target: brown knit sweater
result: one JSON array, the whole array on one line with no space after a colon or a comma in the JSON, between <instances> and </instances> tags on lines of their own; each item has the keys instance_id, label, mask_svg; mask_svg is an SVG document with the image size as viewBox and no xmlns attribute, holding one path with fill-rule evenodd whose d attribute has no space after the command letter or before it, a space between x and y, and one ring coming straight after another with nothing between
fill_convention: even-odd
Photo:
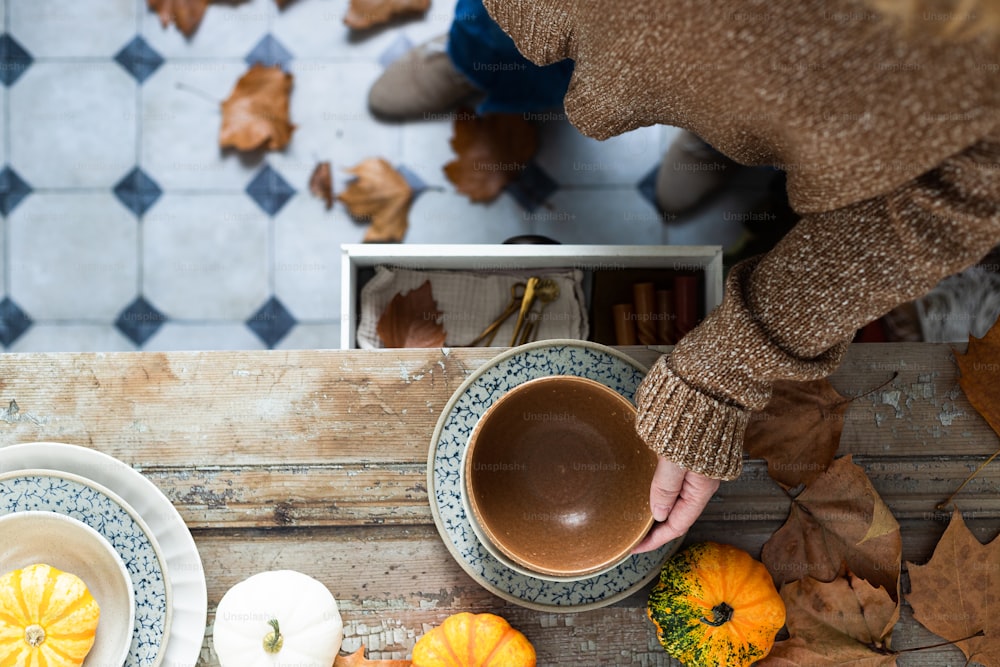
<instances>
[{"instance_id":1,"label":"brown knit sweater","mask_svg":"<svg viewBox=\"0 0 1000 667\"><path fill-rule=\"evenodd\" d=\"M584 133L601 139L644 125L662 123L690 129L727 155L744 164L771 164L787 170L789 199L803 219L770 254L735 266L728 277L722 305L655 365L638 391L638 431L654 450L688 469L721 479L734 479L741 471L743 437L750 411L764 408L776 379L806 380L822 377L836 369L856 329L903 302L923 295L941 279L974 263L1000 240L1000 38L985 37L965 43L910 38L856 0L799 0L795 2L712 0L485 0L486 8L527 57L540 65L571 57L576 68L565 101L568 118Z\"/></svg>"}]
</instances>

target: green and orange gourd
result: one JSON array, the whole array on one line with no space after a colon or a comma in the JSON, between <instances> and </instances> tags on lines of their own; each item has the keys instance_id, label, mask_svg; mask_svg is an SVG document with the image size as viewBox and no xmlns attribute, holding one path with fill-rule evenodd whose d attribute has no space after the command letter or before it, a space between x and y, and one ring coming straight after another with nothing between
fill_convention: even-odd
<instances>
[{"instance_id":1,"label":"green and orange gourd","mask_svg":"<svg viewBox=\"0 0 1000 667\"><path fill-rule=\"evenodd\" d=\"M744 667L760 660L771 651L776 634L785 623L785 606L765 566L741 549L729 545L706 542L692 545L667 560L661 570L659 580L649 596L647 614L656 627L658 639L668 654L690 667Z\"/></svg>"}]
</instances>

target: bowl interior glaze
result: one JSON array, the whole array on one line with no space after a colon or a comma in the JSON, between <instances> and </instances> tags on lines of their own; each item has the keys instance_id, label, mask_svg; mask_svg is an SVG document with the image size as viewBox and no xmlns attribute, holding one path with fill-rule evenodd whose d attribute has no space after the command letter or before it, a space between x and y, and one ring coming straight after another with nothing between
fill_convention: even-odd
<instances>
[{"instance_id":1,"label":"bowl interior glaze","mask_svg":"<svg viewBox=\"0 0 1000 667\"><path fill-rule=\"evenodd\" d=\"M535 573L561 577L587 577L620 564L654 523L649 508L649 490L657 458L634 431L635 407L617 392L596 381L574 376L550 376L527 381L502 396L482 415L470 439L462 471L472 517L489 541L510 559Z\"/></svg>"}]
</instances>

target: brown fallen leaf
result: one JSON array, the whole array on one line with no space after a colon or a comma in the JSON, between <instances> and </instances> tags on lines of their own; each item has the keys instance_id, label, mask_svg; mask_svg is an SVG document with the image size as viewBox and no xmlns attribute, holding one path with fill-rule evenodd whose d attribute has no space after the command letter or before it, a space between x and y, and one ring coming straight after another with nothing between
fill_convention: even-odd
<instances>
[{"instance_id":1,"label":"brown fallen leaf","mask_svg":"<svg viewBox=\"0 0 1000 667\"><path fill-rule=\"evenodd\" d=\"M853 572L877 587L883 587L898 600L902 544L899 525L872 485L864 470L852 462L851 456L836 459L830 467L793 500L787 521L763 546L761 558L779 586L808 576L826 583L842 576L845 570Z\"/></svg>"},{"instance_id":2,"label":"brown fallen leaf","mask_svg":"<svg viewBox=\"0 0 1000 667\"><path fill-rule=\"evenodd\" d=\"M1000 393L996 390L1000 381L1000 321L999 319L981 339L970 335L967 351L964 355L955 351L954 356L961 372L959 383L970 403L984 418L998 435L1000 435Z\"/></svg>"},{"instance_id":3,"label":"brown fallen leaf","mask_svg":"<svg viewBox=\"0 0 1000 667\"><path fill-rule=\"evenodd\" d=\"M349 655L338 655L333 664L334 667L411 667L412 663L410 660L373 660L365 657L365 647L363 644L358 650Z\"/></svg>"},{"instance_id":4,"label":"brown fallen leaf","mask_svg":"<svg viewBox=\"0 0 1000 667\"><path fill-rule=\"evenodd\" d=\"M331 166L329 161L318 162L311 175L309 182L309 189L312 194L324 201L326 211L333 207L334 199Z\"/></svg>"},{"instance_id":5,"label":"brown fallen leaf","mask_svg":"<svg viewBox=\"0 0 1000 667\"><path fill-rule=\"evenodd\" d=\"M787 610L786 625L791 639L777 642L766 659L759 663L762 667L790 664L815 666L836 665L896 665L896 656L891 654L891 634L900 614L900 606L884 588L873 586L859 577L850 574L845 578L839 578L829 582L820 582L810 577L786 584L780 591Z\"/></svg>"},{"instance_id":6,"label":"brown fallen leaf","mask_svg":"<svg viewBox=\"0 0 1000 667\"><path fill-rule=\"evenodd\" d=\"M843 416L851 400L839 394L826 379L806 382L779 381L774 383L771 400L763 410L753 414L744 439L744 448L751 458L762 458L767 461L769 476L787 489L809 483L825 471L832 462L839 446L844 423Z\"/></svg>"},{"instance_id":7,"label":"brown fallen leaf","mask_svg":"<svg viewBox=\"0 0 1000 667\"><path fill-rule=\"evenodd\" d=\"M430 7L430 0L351 0L348 10L344 18L345 25L355 30L366 30L388 22L395 18L423 13Z\"/></svg>"},{"instance_id":8,"label":"brown fallen leaf","mask_svg":"<svg viewBox=\"0 0 1000 667\"><path fill-rule=\"evenodd\" d=\"M289 98L294 76L283 71L279 66L267 67L257 62L239 80L230 95L222 104L222 124L220 130L219 143L222 148L232 147L244 151L251 151L263 147L269 150L280 150L288 144L295 126L289 122Z\"/></svg>"},{"instance_id":9,"label":"brown fallen leaf","mask_svg":"<svg viewBox=\"0 0 1000 667\"><path fill-rule=\"evenodd\" d=\"M1000 619L996 616L1000 605L1000 540L994 539L987 545L982 545L967 527L960 512L956 509L930 560L924 566L907 563L911 586L907 600L913 609L914 618L927 629L958 646L969 660L987 665L1000 665ZM984 636L967 639L982 631Z\"/></svg>"},{"instance_id":10,"label":"brown fallen leaf","mask_svg":"<svg viewBox=\"0 0 1000 667\"><path fill-rule=\"evenodd\" d=\"M444 171L450 182L473 202L489 202L495 199L511 181L515 180L538 149L538 135L536 126L519 114L491 114L479 116L470 111L463 111L455 115L451 145L458 158L444 165Z\"/></svg>"},{"instance_id":11,"label":"brown fallen leaf","mask_svg":"<svg viewBox=\"0 0 1000 667\"><path fill-rule=\"evenodd\" d=\"M440 321L443 312L439 310L433 298L430 281L425 281L420 287L405 294L396 294L385 309L377 322L376 331L386 348L426 348L442 346L446 339L446 333Z\"/></svg>"},{"instance_id":12,"label":"brown fallen leaf","mask_svg":"<svg viewBox=\"0 0 1000 667\"><path fill-rule=\"evenodd\" d=\"M402 242L408 226L408 212L413 199L413 192L406 179L385 160L381 158L367 158L354 167L344 170L356 177L337 198L346 205L351 215L357 218L370 219L371 223L364 238L364 242Z\"/></svg>"},{"instance_id":13,"label":"brown fallen leaf","mask_svg":"<svg viewBox=\"0 0 1000 667\"><path fill-rule=\"evenodd\" d=\"M1000 318L981 339L970 335L966 354L954 353L955 358L961 372L959 383L971 405L979 412L995 432L1000 436L1000 398L995 388L1000 378ZM951 495L948 499L937 505L938 509L947 509L956 495L975 477L1000 454L999 448L966 478Z\"/></svg>"},{"instance_id":14,"label":"brown fallen leaf","mask_svg":"<svg viewBox=\"0 0 1000 667\"><path fill-rule=\"evenodd\" d=\"M149 9L157 13L160 19L161 24L165 29L172 21L176 26L187 38L193 35L200 23L207 8L209 0L147 0Z\"/></svg>"},{"instance_id":15,"label":"brown fallen leaf","mask_svg":"<svg viewBox=\"0 0 1000 667\"><path fill-rule=\"evenodd\" d=\"M829 656L822 650L799 637L775 644L770 654L762 661L755 663L756 667L891 667L897 666L897 656L892 654L881 655L859 645L856 651L842 650L842 656L834 658Z\"/></svg>"}]
</instances>

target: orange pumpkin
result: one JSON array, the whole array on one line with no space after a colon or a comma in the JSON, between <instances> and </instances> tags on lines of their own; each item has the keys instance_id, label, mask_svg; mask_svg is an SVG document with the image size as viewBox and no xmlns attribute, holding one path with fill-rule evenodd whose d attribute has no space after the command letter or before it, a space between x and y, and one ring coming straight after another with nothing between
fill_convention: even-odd
<instances>
[{"instance_id":1,"label":"orange pumpkin","mask_svg":"<svg viewBox=\"0 0 1000 667\"><path fill-rule=\"evenodd\" d=\"M100 608L81 578L44 564L36 564L0 576L0 664L21 667L27 665L46 665L50 667L80 667L95 641Z\"/></svg>"},{"instance_id":2,"label":"orange pumpkin","mask_svg":"<svg viewBox=\"0 0 1000 667\"><path fill-rule=\"evenodd\" d=\"M431 630L419 639L413 649L412 667L536 667L536 656L534 648L524 635L510 626L505 619L489 613L477 614L462 612L449 617L439 626Z\"/></svg>"},{"instance_id":3,"label":"orange pumpkin","mask_svg":"<svg viewBox=\"0 0 1000 667\"><path fill-rule=\"evenodd\" d=\"M658 583L651 592L648 603L648 615L656 627L659 641L668 654L690 667L745 667L763 658L771 650L776 634L785 623L785 606L765 566L741 549L730 545L706 542L692 545L667 560L662 567Z\"/></svg>"}]
</instances>

